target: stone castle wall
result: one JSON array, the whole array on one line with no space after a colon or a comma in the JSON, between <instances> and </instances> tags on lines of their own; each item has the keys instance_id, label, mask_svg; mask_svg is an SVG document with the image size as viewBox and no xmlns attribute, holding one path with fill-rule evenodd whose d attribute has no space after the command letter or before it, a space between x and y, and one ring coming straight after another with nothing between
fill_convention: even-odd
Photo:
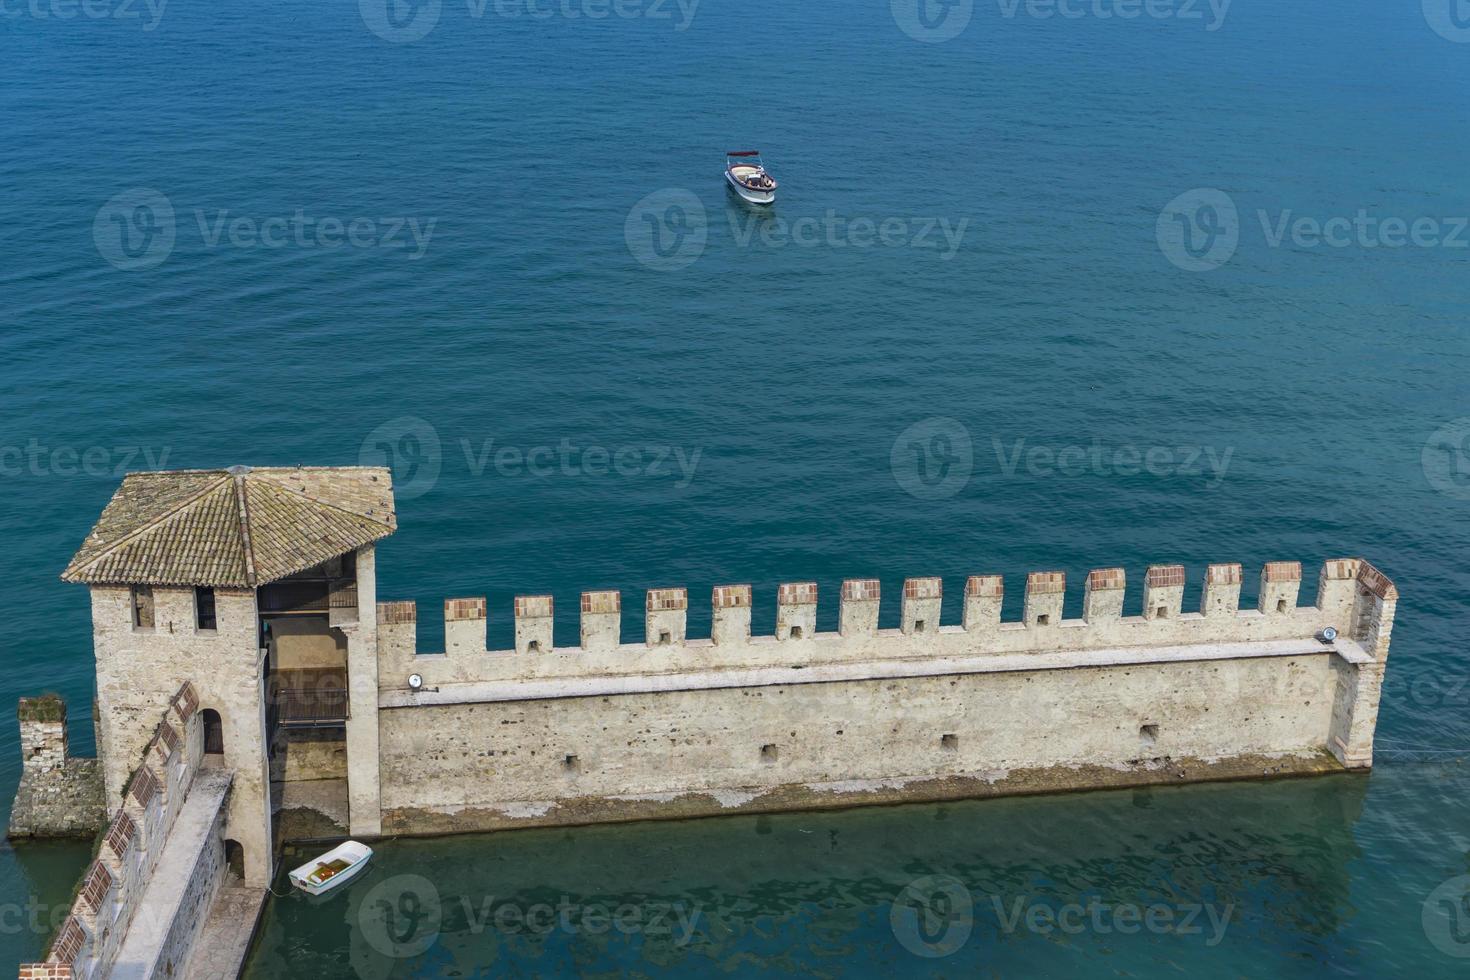
<instances>
[{"instance_id":1,"label":"stone castle wall","mask_svg":"<svg viewBox=\"0 0 1470 980\"><path fill-rule=\"evenodd\" d=\"M153 588L154 626L143 630L133 626L129 587L94 586L91 590L99 720L99 755L103 764L109 816L115 811L124 783L139 762L152 732L151 720L165 709L183 677L190 678L201 706L220 715L225 766L236 773L230 801L229 832L244 847L247 876L262 883L270 878L272 850L271 846L263 656L260 649L255 592L216 590L216 630L197 629L192 588Z\"/></svg>"},{"instance_id":2,"label":"stone castle wall","mask_svg":"<svg viewBox=\"0 0 1470 980\"><path fill-rule=\"evenodd\" d=\"M65 702L54 696L21 699L17 711L22 755L22 775L11 813L8 831L10 837L92 836L104 825L106 818L101 771L98 759L72 756L69 751Z\"/></svg>"},{"instance_id":3,"label":"stone castle wall","mask_svg":"<svg viewBox=\"0 0 1470 980\"><path fill-rule=\"evenodd\" d=\"M1059 572L1028 575L1022 622L1001 622L1004 582L997 576L975 576L966 583L962 623L940 624L941 581L913 578L904 584L900 629L878 630L879 584L857 579L843 584L838 632L816 632L817 586L807 582L780 586L775 636L750 636L751 588L727 585L714 590L711 638L686 637L687 596L683 589L655 589L646 596L644 643L621 644L621 597L616 593L584 593L580 646L566 651L553 646L551 597L519 597L515 604L515 651L485 651L486 602L478 597L446 601L446 653L416 651L416 611L410 602L378 606L380 780L385 832L415 833L933 798L1370 766L1373 728L1396 592L1367 562L1343 558L1323 565L1315 605L1299 606L1300 565L1281 561L1263 568L1256 609L1239 610L1240 566L1210 566L1199 611L1183 612L1184 569L1156 566L1144 577L1143 616L1122 616L1126 577L1121 569L1095 570L1085 581L1082 619L1062 619L1065 579ZM1335 644L1317 638L1328 625L1341 632ZM417 693L405 683L414 672L425 682Z\"/></svg>"},{"instance_id":4,"label":"stone castle wall","mask_svg":"<svg viewBox=\"0 0 1470 980\"><path fill-rule=\"evenodd\" d=\"M70 913L53 939L45 963L21 965L20 976L108 976L117 964L135 920L145 920L144 925L190 940L195 933L196 906L168 909L144 907L143 897L157 869L166 842L202 769L203 737L196 692L188 682L169 699L152 729L153 733L119 797L119 804L102 838L95 858L84 874ZM211 898L221 876L221 868L194 868L201 876L190 881L190 888L206 890ZM152 922L152 918L167 915L166 921ZM223 809L216 816L222 827Z\"/></svg>"}]
</instances>

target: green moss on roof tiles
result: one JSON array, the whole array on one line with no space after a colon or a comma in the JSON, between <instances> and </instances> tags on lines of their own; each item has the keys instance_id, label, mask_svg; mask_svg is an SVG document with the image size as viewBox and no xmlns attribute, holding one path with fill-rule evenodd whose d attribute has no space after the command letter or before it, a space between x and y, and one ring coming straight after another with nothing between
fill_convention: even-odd
<instances>
[{"instance_id":1,"label":"green moss on roof tiles","mask_svg":"<svg viewBox=\"0 0 1470 980\"><path fill-rule=\"evenodd\" d=\"M396 529L390 470L371 467L234 468L230 469L135 473L127 476L62 576L63 580L93 584L135 584L253 588L303 570L380 539Z\"/></svg>"}]
</instances>

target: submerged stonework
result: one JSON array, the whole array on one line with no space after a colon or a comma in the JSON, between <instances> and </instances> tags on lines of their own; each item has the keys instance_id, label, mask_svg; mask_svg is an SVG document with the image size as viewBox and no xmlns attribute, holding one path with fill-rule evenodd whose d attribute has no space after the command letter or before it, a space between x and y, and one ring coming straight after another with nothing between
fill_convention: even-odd
<instances>
[{"instance_id":1,"label":"submerged stonework","mask_svg":"<svg viewBox=\"0 0 1470 980\"><path fill-rule=\"evenodd\" d=\"M419 651L415 603L376 601L376 542L396 528L389 471L369 468L240 469L129 476L64 576L90 586L97 667L99 760L74 760L65 753L64 710L55 699L22 703L26 768L11 834L65 833L117 822L146 770L177 750L157 721L167 711L189 721L191 773L228 772L228 793L196 798L195 809L218 805L217 825L188 821L202 841L174 858L200 861L212 883L228 859L243 887L261 889L272 878L282 837L342 833L363 838L856 805L1359 770L1369 768L1397 595L1391 581L1356 557L1324 562L1312 605L1300 605L1301 564L1272 561L1261 571L1256 607L1240 609L1241 565L1209 565L1196 609L1185 612L1186 568L1154 565L1142 579L1141 615L1123 616L1127 575L1120 567L1091 571L1083 586L1081 618L1064 619L1065 574L1039 571L1026 577L1020 621L1002 621L1003 577L976 574L964 582L960 623L941 623L944 583L936 577L904 582L898 629L879 629L880 582L864 578L842 583L836 632L817 631L818 583L797 581L777 587L774 635L752 636L753 587L733 584L713 589L710 637L689 637L687 590L663 587L646 593L641 642L624 643L620 592L583 592L577 646L557 647L553 596L515 597L513 650L486 650L489 603L481 596L444 602L445 651ZM156 943L176 967L188 944L170 936ZM127 943L79 928L79 935L105 952ZM216 885L183 900L208 910Z\"/></svg>"}]
</instances>

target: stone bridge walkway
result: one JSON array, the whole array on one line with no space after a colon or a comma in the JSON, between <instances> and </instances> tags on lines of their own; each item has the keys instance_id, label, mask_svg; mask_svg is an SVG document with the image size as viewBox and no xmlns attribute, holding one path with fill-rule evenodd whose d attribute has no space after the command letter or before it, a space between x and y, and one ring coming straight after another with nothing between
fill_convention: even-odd
<instances>
[{"instance_id":1,"label":"stone bridge walkway","mask_svg":"<svg viewBox=\"0 0 1470 980\"><path fill-rule=\"evenodd\" d=\"M200 768L165 843L157 864L134 913L111 975L114 980L148 980L154 973L176 918L191 913L181 908L200 857L206 847L233 780L233 770L219 768Z\"/></svg>"}]
</instances>

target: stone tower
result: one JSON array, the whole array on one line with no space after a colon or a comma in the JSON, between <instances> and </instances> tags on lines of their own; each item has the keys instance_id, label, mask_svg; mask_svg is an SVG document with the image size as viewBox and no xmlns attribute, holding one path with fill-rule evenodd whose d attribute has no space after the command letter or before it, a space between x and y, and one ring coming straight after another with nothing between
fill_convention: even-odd
<instances>
[{"instance_id":1,"label":"stone tower","mask_svg":"<svg viewBox=\"0 0 1470 980\"><path fill-rule=\"evenodd\" d=\"M98 712L98 744L108 817L121 807L125 781L139 764L159 718L182 683L192 681L204 719L206 759L235 771L225 834L242 847L247 878L264 882L272 875L272 795L268 762L283 710L340 728L349 756L351 831L368 836L379 832L376 718L376 648L374 543L396 529L390 471L376 468L235 468L230 469L135 473L127 476L62 577L91 587ZM344 650L333 670L339 680L324 694L310 682L294 681L291 701L267 695L278 690L274 632L289 632L297 644L316 641L315 649ZM374 699L355 728L349 704L368 690ZM292 674L310 678L326 676L320 669Z\"/></svg>"}]
</instances>

